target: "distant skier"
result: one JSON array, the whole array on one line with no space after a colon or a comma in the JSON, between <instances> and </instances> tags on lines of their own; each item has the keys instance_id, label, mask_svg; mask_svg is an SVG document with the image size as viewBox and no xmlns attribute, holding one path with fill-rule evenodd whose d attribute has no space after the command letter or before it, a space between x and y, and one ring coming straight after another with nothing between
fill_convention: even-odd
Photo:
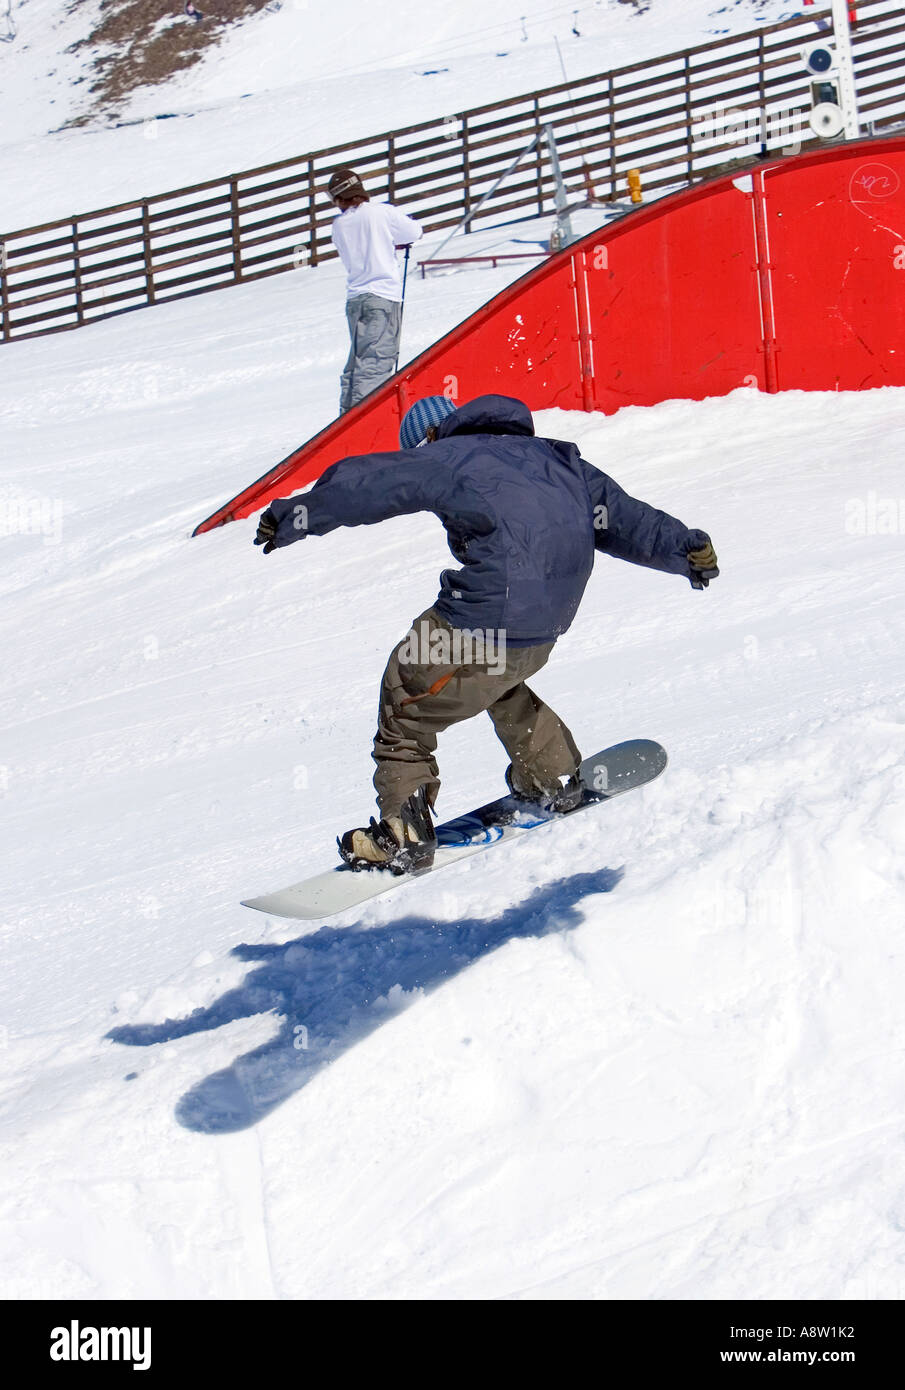
<instances>
[{"instance_id":1,"label":"distant skier","mask_svg":"<svg viewBox=\"0 0 905 1390\"><path fill-rule=\"evenodd\" d=\"M203 22L204 18L203 13L195 7L191 0L186 0L184 10L187 16L197 23Z\"/></svg>"},{"instance_id":2,"label":"distant skier","mask_svg":"<svg viewBox=\"0 0 905 1390\"><path fill-rule=\"evenodd\" d=\"M423 235L419 224L388 202L372 203L358 175L349 168L338 168L330 178L327 192L340 211L332 225L332 238L348 275L346 313L351 343L349 356L341 378L340 414L344 413L393 375L399 351L402 311L402 287L395 249L411 245Z\"/></svg>"},{"instance_id":3,"label":"distant skier","mask_svg":"<svg viewBox=\"0 0 905 1390\"><path fill-rule=\"evenodd\" d=\"M583 460L575 444L535 437L532 415L520 400L487 394L457 408L444 396L416 401L401 421L400 451L347 458L331 466L305 495L272 501L261 516L255 541L266 553L305 537L421 511L437 514L446 529L450 549L463 568L443 571L439 596L390 655L380 691L374 782L382 820L345 833L339 843L341 856L354 867L380 867L406 871L432 863L436 840L431 814L440 784L435 754L438 733L486 709L511 761L505 776L511 792L526 802L562 811L578 803L580 754L566 725L524 682L546 664L556 641L571 625L592 569L595 549L637 564L684 576L701 589L720 572L709 536L626 494L612 479Z\"/></svg>"}]
</instances>

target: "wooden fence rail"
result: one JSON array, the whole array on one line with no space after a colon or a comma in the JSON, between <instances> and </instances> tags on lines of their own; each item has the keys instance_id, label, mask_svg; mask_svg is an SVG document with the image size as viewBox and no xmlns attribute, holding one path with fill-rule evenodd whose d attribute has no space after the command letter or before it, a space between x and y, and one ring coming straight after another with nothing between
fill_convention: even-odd
<instances>
[{"instance_id":1,"label":"wooden fence rail","mask_svg":"<svg viewBox=\"0 0 905 1390\"><path fill-rule=\"evenodd\" d=\"M573 199L611 200L624 193L627 170L639 167L648 193L675 187L761 155L819 144L806 125L811 96L800 50L815 37L814 19L805 15L582 79L210 181L0 236L0 343L62 331L131 310L317 264L335 254L329 237L333 210L324 190L330 171L339 164L353 164L376 196L390 196L432 232L455 227L545 125L552 126L565 181ZM861 120L877 135L905 124L905 6L886 0L860 0L853 41ZM539 146L490 197L471 227L516 211L552 211L555 186L550 165Z\"/></svg>"}]
</instances>

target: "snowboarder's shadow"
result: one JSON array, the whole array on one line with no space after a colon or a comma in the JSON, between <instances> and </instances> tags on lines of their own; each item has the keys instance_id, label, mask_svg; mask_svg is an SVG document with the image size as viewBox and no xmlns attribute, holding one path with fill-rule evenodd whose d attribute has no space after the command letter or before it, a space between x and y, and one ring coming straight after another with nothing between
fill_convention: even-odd
<instances>
[{"instance_id":1,"label":"snowboarder's shadow","mask_svg":"<svg viewBox=\"0 0 905 1390\"><path fill-rule=\"evenodd\" d=\"M606 869L567 877L544 886L497 916L439 923L413 915L376 928L326 928L284 944L237 945L232 953L243 960L260 962L241 985L184 1019L116 1027L107 1036L116 1043L148 1047L262 1013L272 1013L284 1019L279 1032L264 1044L195 1084L178 1102L175 1116L184 1127L202 1133L228 1133L252 1126L397 1011L394 996L417 989L429 991L509 940L575 929L583 920L577 904L588 895L611 891L622 878L623 869Z\"/></svg>"}]
</instances>

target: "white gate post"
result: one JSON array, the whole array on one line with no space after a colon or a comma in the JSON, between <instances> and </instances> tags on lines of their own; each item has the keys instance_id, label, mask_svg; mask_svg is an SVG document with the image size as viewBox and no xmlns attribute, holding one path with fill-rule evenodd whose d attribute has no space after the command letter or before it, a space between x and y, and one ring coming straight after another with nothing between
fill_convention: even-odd
<instances>
[{"instance_id":1,"label":"white gate post","mask_svg":"<svg viewBox=\"0 0 905 1390\"><path fill-rule=\"evenodd\" d=\"M859 138L860 129L849 18L850 0L832 0L834 36L839 78L840 96L845 122L844 128L846 140Z\"/></svg>"}]
</instances>

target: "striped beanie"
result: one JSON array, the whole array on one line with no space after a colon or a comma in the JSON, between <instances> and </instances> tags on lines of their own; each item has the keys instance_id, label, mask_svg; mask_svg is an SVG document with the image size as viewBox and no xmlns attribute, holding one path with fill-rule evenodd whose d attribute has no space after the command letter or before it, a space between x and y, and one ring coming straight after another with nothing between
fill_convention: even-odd
<instances>
[{"instance_id":1,"label":"striped beanie","mask_svg":"<svg viewBox=\"0 0 905 1390\"><path fill-rule=\"evenodd\" d=\"M429 396L416 401L409 409L402 420L400 428L400 448L405 449L413 448L425 442L428 428L432 426L439 426L443 420L456 411L456 404L445 396Z\"/></svg>"}]
</instances>

